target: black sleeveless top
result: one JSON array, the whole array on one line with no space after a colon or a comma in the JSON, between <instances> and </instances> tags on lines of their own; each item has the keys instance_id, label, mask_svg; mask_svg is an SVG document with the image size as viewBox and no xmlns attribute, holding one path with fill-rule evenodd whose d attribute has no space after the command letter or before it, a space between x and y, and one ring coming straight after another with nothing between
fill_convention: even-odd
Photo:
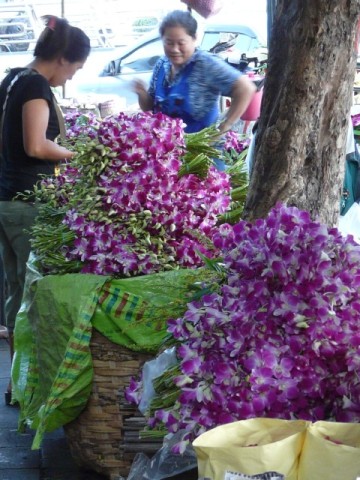
<instances>
[{"instance_id":1,"label":"black sleeveless top","mask_svg":"<svg viewBox=\"0 0 360 480\"><path fill-rule=\"evenodd\" d=\"M58 135L60 131L57 117L53 102L53 94L47 79L33 70L31 75L25 75L17 79L10 92L7 102L3 125L2 140L3 146L0 167L0 201L12 200L18 193L32 190L35 185L42 175L53 175L56 163L52 161L41 160L34 157L30 157L25 153L23 141L22 112L23 105L28 101L36 99L44 99L49 103L50 113L48 127L46 133L46 138L53 141ZM13 78L25 68L15 68L4 78L0 86L0 114L6 97L6 91Z\"/></svg>"}]
</instances>

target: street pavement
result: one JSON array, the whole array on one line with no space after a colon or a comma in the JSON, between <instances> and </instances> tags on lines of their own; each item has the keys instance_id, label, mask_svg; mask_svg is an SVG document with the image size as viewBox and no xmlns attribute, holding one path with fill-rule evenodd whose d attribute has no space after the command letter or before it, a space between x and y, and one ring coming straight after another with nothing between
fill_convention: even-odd
<instances>
[{"instance_id":1,"label":"street pavement","mask_svg":"<svg viewBox=\"0 0 360 480\"><path fill-rule=\"evenodd\" d=\"M46 435L40 450L31 450L31 446L35 431L29 430L22 434L18 433L17 428L19 411L17 407L5 405L4 395L9 381L10 373L10 365L9 350L7 340L0 338L0 466L0 480L103 480L107 477L95 473L82 470L76 464L71 455L62 428Z\"/></svg>"}]
</instances>

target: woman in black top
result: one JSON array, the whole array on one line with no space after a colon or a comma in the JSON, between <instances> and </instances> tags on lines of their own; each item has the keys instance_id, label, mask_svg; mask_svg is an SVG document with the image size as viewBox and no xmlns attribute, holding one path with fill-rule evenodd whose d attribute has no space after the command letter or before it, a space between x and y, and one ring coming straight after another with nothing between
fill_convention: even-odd
<instances>
[{"instance_id":1,"label":"woman in black top","mask_svg":"<svg viewBox=\"0 0 360 480\"><path fill-rule=\"evenodd\" d=\"M25 68L13 68L2 82L0 88L0 112L3 112L2 131L2 143L0 171L0 253L3 264L6 290L5 309L5 321L10 341L10 354L13 355L13 333L16 316L20 307L23 293L27 260L30 252L30 244L27 232L33 223L37 213L35 205L15 197L19 194L32 189L41 176L54 174L56 164L62 160L71 158L74 154L66 148L56 143L56 139L60 132L60 125L54 97L51 87L63 86L83 66L90 52L90 40L81 29L71 26L65 19L49 16L44 30L38 39L34 52L34 60ZM11 398L11 385L6 394L6 402L9 403Z\"/></svg>"}]
</instances>

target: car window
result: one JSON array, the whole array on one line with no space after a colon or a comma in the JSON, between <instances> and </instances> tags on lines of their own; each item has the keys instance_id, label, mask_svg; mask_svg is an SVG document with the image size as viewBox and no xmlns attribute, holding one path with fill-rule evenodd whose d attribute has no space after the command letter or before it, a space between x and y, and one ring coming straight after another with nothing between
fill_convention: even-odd
<instances>
[{"instance_id":1,"label":"car window","mask_svg":"<svg viewBox=\"0 0 360 480\"><path fill-rule=\"evenodd\" d=\"M211 51L214 46L218 44L219 40L219 33L215 32L211 33L204 33L203 38L201 44L201 48L204 50Z\"/></svg>"},{"instance_id":2,"label":"car window","mask_svg":"<svg viewBox=\"0 0 360 480\"><path fill-rule=\"evenodd\" d=\"M238 50L242 53L250 52L260 47L260 44L258 40L254 38L249 37L245 35L240 34L238 37L234 46L234 48Z\"/></svg>"},{"instance_id":3,"label":"car window","mask_svg":"<svg viewBox=\"0 0 360 480\"><path fill-rule=\"evenodd\" d=\"M234 33L228 32L205 32L201 44L201 48L209 51L213 53L220 53L227 50L231 49L232 50L236 49L241 53L247 52L257 48L259 45L258 41L247 35L243 34Z\"/></svg>"},{"instance_id":4,"label":"car window","mask_svg":"<svg viewBox=\"0 0 360 480\"><path fill-rule=\"evenodd\" d=\"M152 70L158 58L164 54L163 45L161 39L157 39L153 41L141 46L133 52L124 58L121 63L121 73L141 72L146 71Z\"/></svg>"}]
</instances>

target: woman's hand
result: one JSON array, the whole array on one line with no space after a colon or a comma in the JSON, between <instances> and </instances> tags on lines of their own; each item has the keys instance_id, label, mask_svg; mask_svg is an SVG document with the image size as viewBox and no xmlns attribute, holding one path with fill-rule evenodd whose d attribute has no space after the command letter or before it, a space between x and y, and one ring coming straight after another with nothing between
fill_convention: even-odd
<instances>
[{"instance_id":1,"label":"woman's hand","mask_svg":"<svg viewBox=\"0 0 360 480\"><path fill-rule=\"evenodd\" d=\"M140 79L134 79L132 82L132 88L135 93L139 95L144 95L146 92L147 94L146 86L145 82Z\"/></svg>"},{"instance_id":2,"label":"woman's hand","mask_svg":"<svg viewBox=\"0 0 360 480\"><path fill-rule=\"evenodd\" d=\"M253 97L256 92L256 86L253 82L249 80L247 76L243 75L236 82L233 87L231 95L231 103L229 108L226 113L225 117L218 127L221 133L225 133L227 131L231 129L232 125L238 121L243 113L245 112Z\"/></svg>"},{"instance_id":3,"label":"woman's hand","mask_svg":"<svg viewBox=\"0 0 360 480\"><path fill-rule=\"evenodd\" d=\"M221 135L232 129L233 123L228 121L225 119L218 125L218 129Z\"/></svg>"},{"instance_id":4,"label":"woman's hand","mask_svg":"<svg viewBox=\"0 0 360 480\"><path fill-rule=\"evenodd\" d=\"M132 83L132 87L134 92L138 95L139 104L140 108L144 111L148 111L153 109L153 107L154 103L152 98L149 94L147 90L146 84L140 79L134 79Z\"/></svg>"}]
</instances>

